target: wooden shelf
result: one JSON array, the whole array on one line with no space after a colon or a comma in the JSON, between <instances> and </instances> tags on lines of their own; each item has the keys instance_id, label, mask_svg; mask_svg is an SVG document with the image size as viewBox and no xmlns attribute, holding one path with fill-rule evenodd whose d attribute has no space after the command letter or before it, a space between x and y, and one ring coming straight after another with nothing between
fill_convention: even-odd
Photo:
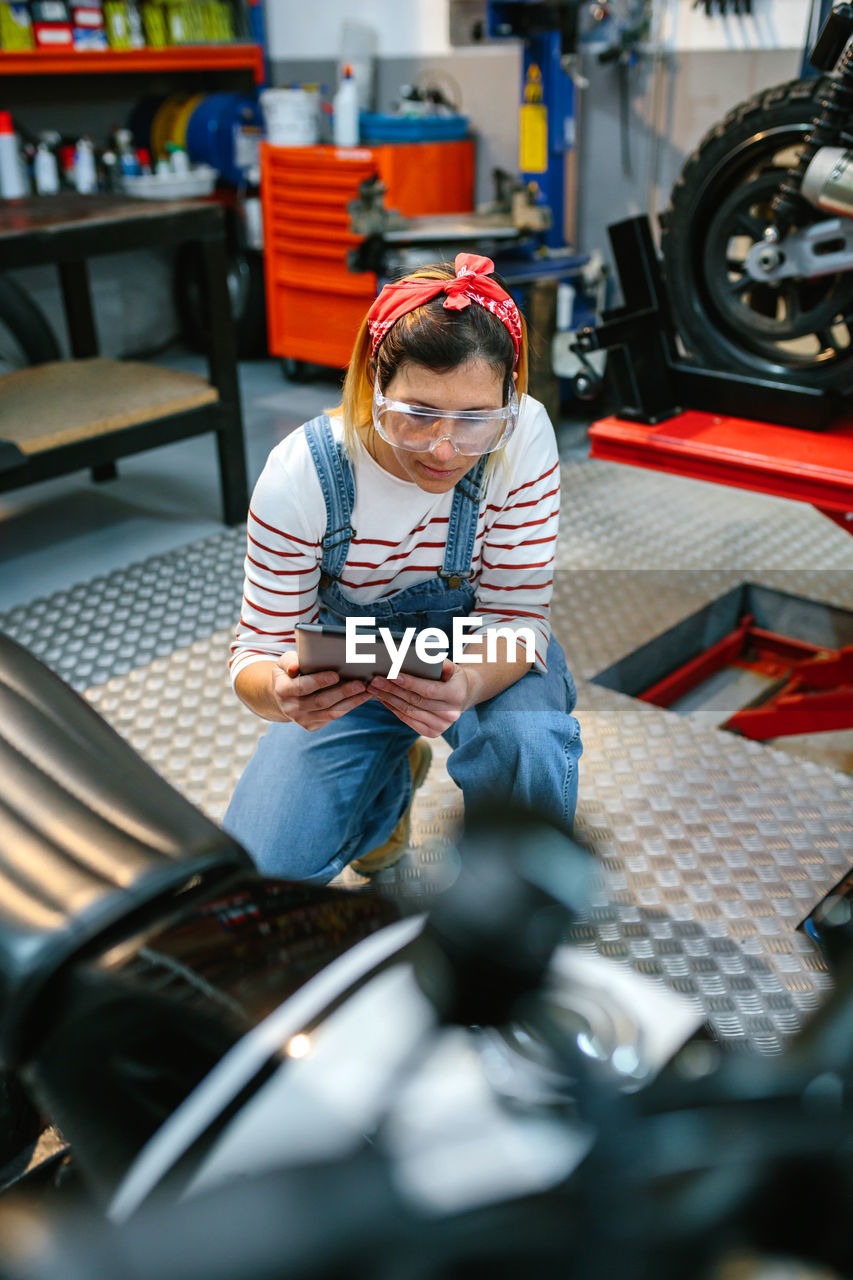
<instances>
[{"instance_id":1,"label":"wooden shelf","mask_svg":"<svg viewBox=\"0 0 853 1280\"><path fill-rule=\"evenodd\" d=\"M219 45L170 46L158 49L85 51L40 49L22 52L0 51L0 75L128 73L143 73L177 71L197 71L250 70L257 84L263 83L264 73L263 52L261 46L253 43L235 43Z\"/></svg>"},{"instance_id":2,"label":"wooden shelf","mask_svg":"<svg viewBox=\"0 0 853 1280\"><path fill-rule=\"evenodd\" d=\"M16 370L0 379L1 439L15 443L23 454L36 454L214 403L220 398L216 388L197 375L139 362L95 358L58 361Z\"/></svg>"}]
</instances>

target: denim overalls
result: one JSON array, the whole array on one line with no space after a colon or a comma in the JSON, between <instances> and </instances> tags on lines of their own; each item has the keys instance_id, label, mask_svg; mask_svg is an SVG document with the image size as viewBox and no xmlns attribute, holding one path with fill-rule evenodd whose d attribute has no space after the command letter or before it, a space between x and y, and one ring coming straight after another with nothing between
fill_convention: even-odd
<instances>
[{"instance_id":1,"label":"denim overalls","mask_svg":"<svg viewBox=\"0 0 853 1280\"><path fill-rule=\"evenodd\" d=\"M384 843L411 800L412 782L407 753L418 734L373 698L319 730L310 733L293 722L272 723L236 787L222 825L247 849L263 873L319 884L327 883L349 863ZM552 636L547 653L548 673L532 670L499 695L465 711L443 735L453 750L446 765L470 809L499 801L521 805L570 832L577 798L577 763L582 750L578 722L571 714L577 694L561 647ZM327 532L321 543L320 621L342 623L347 616L369 616L396 629L438 627L450 635L453 617L471 615L476 593L470 581L486 457L455 485L443 565L436 577L365 605L350 601L339 583L353 535L354 482L347 454L334 438L328 417L322 414L304 427L326 504Z\"/></svg>"}]
</instances>

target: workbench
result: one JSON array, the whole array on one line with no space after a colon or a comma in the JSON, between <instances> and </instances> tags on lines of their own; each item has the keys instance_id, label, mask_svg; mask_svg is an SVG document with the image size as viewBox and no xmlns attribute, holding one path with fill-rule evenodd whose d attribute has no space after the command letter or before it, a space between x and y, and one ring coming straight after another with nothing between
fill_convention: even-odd
<instances>
[{"instance_id":1,"label":"workbench","mask_svg":"<svg viewBox=\"0 0 853 1280\"><path fill-rule=\"evenodd\" d=\"M0 377L0 493L82 468L92 468L94 479L110 479L117 459L194 435L213 432L217 443L225 522L231 526L244 521L249 503L233 324L227 286L224 219L218 204L196 200L172 202L137 200L118 195L63 194L0 202L0 270L55 263L58 268L72 359L20 369ZM179 244L198 241L202 252L209 333L207 378L150 364L101 359L88 277L87 258L102 254Z\"/></svg>"}]
</instances>

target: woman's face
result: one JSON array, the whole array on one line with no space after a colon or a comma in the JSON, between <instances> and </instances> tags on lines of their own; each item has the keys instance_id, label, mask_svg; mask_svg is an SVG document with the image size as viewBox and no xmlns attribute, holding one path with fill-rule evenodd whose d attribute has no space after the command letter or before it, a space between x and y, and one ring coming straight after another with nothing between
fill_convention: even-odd
<instances>
[{"instance_id":1,"label":"woman's face","mask_svg":"<svg viewBox=\"0 0 853 1280\"><path fill-rule=\"evenodd\" d=\"M475 359L447 372L437 373L422 365L412 363L402 366L382 390L387 397L410 404L446 412L498 409L504 404L502 376L484 360ZM413 482L429 493L446 493L478 462L478 457L457 454L448 439L440 440L429 453L417 453L391 446L374 432L374 450L376 459L385 470L398 478Z\"/></svg>"}]
</instances>

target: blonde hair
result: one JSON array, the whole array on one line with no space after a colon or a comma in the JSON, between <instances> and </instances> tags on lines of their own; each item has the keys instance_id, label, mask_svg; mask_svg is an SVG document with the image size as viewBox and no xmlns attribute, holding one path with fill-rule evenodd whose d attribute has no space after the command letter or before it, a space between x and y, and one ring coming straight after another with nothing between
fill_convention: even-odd
<instances>
[{"instance_id":1,"label":"blonde hair","mask_svg":"<svg viewBox=\"0 0 853 1280\"><path fill-rule=\"evenodd\" d=\"M371 340L366 315L359 329L343 385L342 403L330 412L343 417L345 447L353 459L360 443L374 457L372 409L374 385L378 376L382 389L405 363L414 363L445 372L473 358L482 358L503 373L505 396L513 369L514 348L508 331L501 321L477 303L458 312L444 309L442 294L396 320L382 341L375 356L371 354ZM407 280L449 280L457 278L453 264L440 263L422 267L405 275ZM518 399L526 392L528 372L528 345L526 324L522 315L520 347L516 366ZM486 475L493 469L503 449L488 455Z\"/></svg>"}]
</instances>

